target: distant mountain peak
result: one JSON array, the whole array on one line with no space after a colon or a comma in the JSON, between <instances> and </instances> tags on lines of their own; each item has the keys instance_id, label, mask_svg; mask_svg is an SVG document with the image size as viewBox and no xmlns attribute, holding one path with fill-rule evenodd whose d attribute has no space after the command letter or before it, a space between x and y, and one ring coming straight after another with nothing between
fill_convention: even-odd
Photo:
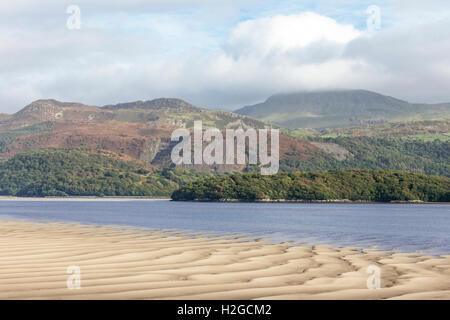
<instances>
[{"instance_id":1,"label":"distant mountain peak","mask_svg":"<svg viewBox=\"0 0 450 320\"><path fill-rule=\"evenodd\" d=\"M105 113L108 111L104 111L97 107L74 102L63 102L53 99L40 99L35 101L34 101L17 112L7 119L6 128L10 128L21 127L41 122L52 121L64 121L68 120L75 121L90 121L90 119L98 118L99 113Z\"/></svg>"},{"instance_id":2,"label":"distant mountain peak","mask_svg":"<svg viewBox=\"0 0 450 320\"><path fill-rule=\"evenodd\" d=\"M375 92L367 90L359 89L337 89L335 90L326 90L310 91L292 92L276 94L270 97L265 101L272 101L276 100L289 98L294 99L315 99L318 97L321 99L350 99L354 101L354 103L371 101L375 99L382 100L387 100L394 101L397 103L409 104L407 101L402 100Z\"/></svg>"},{"instance_id":3,"label":"distant mountain peak","mask_svg":"<svg viewBox=\"0 0 450 320\"><path fill-rule=\"evenodd\" d=\"M22 109L13 115L13 120L20 119L26 120L33 118L39 118L43 120L50 119L58 119L62 114L63 103L56 100L50 99L41 99L33 102Z\"/></svg>"},{"instance_id":4,"label":"distant mountain peak","mask_svg":"<svg viewBox=\"0 0 450 320\"><path fill-rule=\"evenodd\" d=\"M411 104L403 100L366 90L326 90L320 91L285 93L271 96L265 102L250 106L247 106L235 111L237 113L291 128L331 128L355 126L394 121L441 118L450 117L450 104L431 105L421 104Z\"/></svg>"},{"instance_id":5,"label":"distant mountain peak","mask_svg":"<svg viewBox=\"0 0 450 320\"><path fill-rule=\"evenodd\" d=\"M108 105L101 107L109 110L126 109L155 109L153 110L162 109L180 109L185 110L190 112L200 110L201 108L195 106L181 99L173 98L160 98L156 99L143 101L141 100L132 102L115 104L113 105Z\"/></svg>"},{"instance_id":6,"label":"distant mountain peak","mask_svg":"<svg viewBox=\"0 0 450 320\"><path fill-rule=\"evenodd\" d=\"M79 103L73 102L63 102L53 99L39 99L35 101L34 101L23 109L22 110L29 108L28 109L35 107L57 107L61 108L76 107L90 107L90 106Z\"/></svg>"}]
</instances>

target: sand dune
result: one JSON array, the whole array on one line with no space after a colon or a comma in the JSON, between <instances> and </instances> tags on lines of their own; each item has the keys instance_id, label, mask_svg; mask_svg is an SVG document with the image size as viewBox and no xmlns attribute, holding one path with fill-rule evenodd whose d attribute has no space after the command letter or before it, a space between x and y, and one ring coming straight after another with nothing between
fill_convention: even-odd
<instances>
[{"instance_id":1,"label":"sand dune","mask_svg":"<svg viewBox=\"0 0 450 320\"><path fill-rule=\"evenodd\" d=\"M437 257L352 248L333 248L329 246L293 246L289 243L273 244L266 240L254 240L243 237L217 236L194 234L189 235L173 231L148 231L136 228L102 227L49 223L36 223L17 221L0 221L0 299L388 299L450 299L450 256ZM367 289L366 281L369 276L366 271L371 264L381 269L381 288L376 290ZM70 266L79 266L81 271L81 288L69 290L66 283L69 276L66 269Z\"/></svg>"}]
</instances>

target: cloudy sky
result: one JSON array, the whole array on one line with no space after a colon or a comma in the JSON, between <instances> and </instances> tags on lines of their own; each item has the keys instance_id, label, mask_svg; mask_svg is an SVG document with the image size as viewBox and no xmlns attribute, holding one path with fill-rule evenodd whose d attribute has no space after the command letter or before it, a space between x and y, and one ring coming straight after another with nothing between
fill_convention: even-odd
<instances>
[{"instance_id":1,"label":"cloudy sky","mask_svg":"<svg viewBox=\"0 0 450 320\"><path fill-rule=\"evenodd\" d=\"M450 102L450 3L446 0L373 0L369 1L331 0L41 0L1 0L0 5L0 112L13 113L37 98L49 98L98 105L163 97L178 97L203 107L233 110L241 106L258 102L275 93L309 90L358 88L372 90L415 102ZM80 29L73 28L76 16L66 12L71 5L77 5L80 10ZM380 8L380 25L376 24L373 11L367 10L370 5Z\"/></svg>"}]
</instances>

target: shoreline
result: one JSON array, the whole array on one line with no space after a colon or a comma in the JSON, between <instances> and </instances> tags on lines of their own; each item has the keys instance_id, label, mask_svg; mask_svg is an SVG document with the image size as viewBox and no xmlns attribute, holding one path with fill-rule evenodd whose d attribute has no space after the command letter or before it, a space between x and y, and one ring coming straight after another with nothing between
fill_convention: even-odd
<instances>
[{"instance_id":1,"label":"shoreline","mask_svg":"<svg viewBox=\"0 0 450 320\"><path fill-rule=\"evenodd\" d=\"M397 201L397 200L386 202L359 200L354 201L346 199L320 200L286 200L282 199L278 200L242 200L234 199L212 200L208 199L196 200L173 200L168 197L126 197L128 196L120 197L108 197L86 196L54 197L27 197L5 196L0 196L0 201L164 201L183 202L218 203L268 203L291 204L299 203L302 204L431 204L450 205L450 202L427 202L418 200L406 201Z\"/></svg>"},{"instance_id":2,"label":"shoreline","mask_svg":"<svg viewBox=\"0 0 450 320\"><path fill-rule=\"evenodd\" d=\"M104 197L88 196L84 196L76 197L78 196L64 197L26 197L4 196L0 196L0 201L171 201L171 198L157 197L153 198L149 197Z\"/></svg>"},{"instance_id":3,"label":"shoreline","mask_svg":"<svg viewBox=\"0 0 450 320\"><path fill-rule=\"evenodd\" d=\"M138 228L117 226L97 226L74 224L0 220L0 299L220 299L450 299L450 255L435 257L417 253L406 253L349 247L338 248L326 245L308 246L291 246L287 242L275 244L265 239L252 239L242 235L222 235L203 233L184 234L169 230L149 231ZM66 287L68 266L79 266L81 273L81 289L71 291ZM374 265L381 269L381 289L373 290L367 289L367 268Z\"/></svg>"},{"instance_id":4,"label":"shoreline","mask_svg":"<svg viewBox=\"0 0 450 320\"><path fill-rule=\"evenodd\" d=\"M177 202L188 202L221 203L278 203L283 204L287 203L322 204L443 204L448 205L450 202L429 202L418 200L404 201L398 200L394 200L387 202L376 201L362 200L354 200L356 201L345 199L317 200L287 200L283 199L275 200L264 199L260 200L251 200L229 199L221 199L217 200L205 199L199 200L170 200Z\"/></svg>"},{"instance_id":5,"label":"shoreline","mask_svg":"<svg viewBox=\"0 0 450 320\"><path fill-rule=\"evenodd\" d=\"M319 239L315 242L310 242L303 239L276 239L260 234L223 232L214 230L200 230L169 228L155 228L143 226L127 224L105 224L94 222L85 222L65 220L33 220L28 217L24 218L18 218L8 215L0 215L0 223L16 222L43 225L53 225L73 227L84 227L101 228L119 230L145 232L172 233L177 235L190 237L192 235L196 237L207 239L216 237L243 238L253 241L258 241L262 240L266 243L276 245L283 243L289 243L289 246L305 246L309 247L320 246L327 246L331 248L338 249L349 247L362 251L367 250L373 250L385 252L389 254L394 253L418 256L430 256L437 258L450 255L450 251L445 253L433 253L429 251L414 251L402 250L397 247L381 248L376 244L362 244L357 242L347 245L343 245L329 240L325 241Z\"/></svg>"}]
</instances>

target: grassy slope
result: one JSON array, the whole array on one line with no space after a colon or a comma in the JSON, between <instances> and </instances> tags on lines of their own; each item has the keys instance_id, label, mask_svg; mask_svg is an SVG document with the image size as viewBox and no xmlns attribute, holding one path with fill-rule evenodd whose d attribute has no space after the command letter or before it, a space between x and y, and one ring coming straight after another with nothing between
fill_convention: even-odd
<instances>
[{"instance_id":1,"label":"grassy slope","mask_svg":"<svg viewBox=\"0 0 450 320\"><path fill-rule=\"evenodd\" d=\"M202 121L203 128L217 128L221 130L230 127L238 127L242 123L253 128L264 128L265 124L262 121L239 115L230 112L200 109L194 112L190 112L175 110L155 110L133 109L127 109L125 110L119 110L115 111L115 119L119 121L134 122L141 122L145 121L162 123L171 125L180 126L190 129L194 128L194 121Z\"/></svg>"},{"instance_id":2,"label":"grassy slope","mask_svg":"<svg viewBox=\"0 0 450 320\"><path fill-rule=\"evenodd\" d=\"M330 137L336 137L340 136L347 137L361 137L398 138L412 140L431 141L435 140L448 141L450 140L450 120L427 120L423 121L406 121L394 123L388 123L357 127L334 129L325 130L321 132L309 132L309 136ZM291 130L292 134L296 135L307 134L304 130Z\"/></svg>"},{"instance_id":3,"label":"grassy slope","mask_svg":"<svg viewBox=\"0 0 450 320\"><path fill-rule=\"evenodd\" d=\"M237 113L290 128L340 128L370 123L415 120L450 118L450 104L436 104L432 105L418 104L413 104L387 96L364 90L345 90L341 91L308 92L288 94L281 94L272 96L262 103L236 110Z\"/></svg>"},{"instance_id":4,"label":"grassy slope","mask_svg":"<svg viewBox=\"0 0 450 320\"><path fill-rule=\"evenodd\" d=\"M358 168L359 169L398 170L446 176L450 176L450 141L444 142L438 140L426 142L422 141L412 141L400 139L377 138L371 137L340 137L336 138L313 138L312 141L316 141L338 146L350 152L351 156L344 160L339 161L331 155L320 160L312 159L308 161L299 161L294 158L280 161L280 167L283 171L298 170L312 171L313 170L346 169Z\"/></svg>"},{"instance_id":5,"label":"grassy slope","mask_svg":"<svg viewBox=\"0 0 450 320\"><path fill-rule=\"evenodd\" d=\"M424 121L404 122L338 129L333 129L320 131L301 129L293 130L285 129L284 132L292 136L305 138L313 142L319 142L339 146L353 155L342 161L335 160L332 154L324 160L304 161L298 161L294 158L287 161L282 161L281 166L282 170L305 170L350 169L354 168L369 169L400 170L437 175L450 176L450 138L449 134L450 120Z\"/></svg>"},{"instance_id":6,"label":"grassy slope","mask_svg":"<svg viewBox=\"0 0 450 320\"><path fill-rule=\"evenodd\" d=\"M31 134L39 133L44 132L51 130L53 126L53 122L43 122L29 126L8 131L4 132L0 132L0 152L4 152L8 145L14 141L14 138Z\"/></svg>"}]
</instances>

